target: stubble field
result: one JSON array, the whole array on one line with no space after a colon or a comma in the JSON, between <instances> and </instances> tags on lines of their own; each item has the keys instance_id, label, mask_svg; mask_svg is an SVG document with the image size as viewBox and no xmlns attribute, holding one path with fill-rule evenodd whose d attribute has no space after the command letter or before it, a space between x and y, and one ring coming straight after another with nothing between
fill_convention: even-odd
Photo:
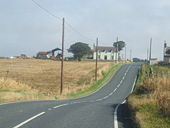
<instances>
[{"instance_id":1,"label":"stubble field","mask_svg":"<svg viewBox=\"0 0 170 128\"><path fill-rule=\"evenodd\" d=\"M81 62L73 61L75 62L68 61L64 62L64 90L62 96L59 95L60 89L60 62L58 61L47 60L29 59L0 59L0 102L14 101L19 100L45 99L54 99L63 98L69 94L79 92L89 87L94 82L95 62ZM99 79L115 64L112 62L99 62L98 65L98 75Z\"/></svg>"}]
</instances>

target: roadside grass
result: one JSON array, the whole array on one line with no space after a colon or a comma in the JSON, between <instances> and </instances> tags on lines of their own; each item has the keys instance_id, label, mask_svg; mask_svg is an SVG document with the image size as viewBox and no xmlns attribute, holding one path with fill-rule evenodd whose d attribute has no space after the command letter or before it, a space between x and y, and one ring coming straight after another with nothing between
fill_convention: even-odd
<instances>
[{"instance_id":1,"label":"roadside grass","mask_svg":"<svg viewBox=\"0 0 170 128\"><path fill-rule=\"evenodd\" d=\"M136 85L135 89L133 93L128 99L128 104L130 109L132 113L132 117L136 125L134 128L170 128L170 78L170 67L156 66L142 65L142 66L139 72L139 76Z\"/></svg>"},{"instance_id":2,"label":"roadside grass","mask_svg":"<svg viewBox=\"0 0 170 128\"><path fill-rule=\"evenodd\" d=\"M75 93L68 94L69 99L70 98L74 98L78 97L85 96L95 91L99 88L110 79L113 75L122 65L123 64L116 64L112 65L110 69L108 69L110 70L106 72L102 72L102 76L97 82L93 82L90 86L90 87L82 91Z\"/></svg>"}]
</instances>

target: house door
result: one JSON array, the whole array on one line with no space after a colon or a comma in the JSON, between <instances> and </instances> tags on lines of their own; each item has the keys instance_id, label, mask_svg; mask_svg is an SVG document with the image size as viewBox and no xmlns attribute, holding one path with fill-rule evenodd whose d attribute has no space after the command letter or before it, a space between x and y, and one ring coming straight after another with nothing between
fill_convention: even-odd
<instances>
[{"instance_id":1,"label":"house door","mask_svg":"<svg viewBox=\"0 0 170 128\"><path fill-rule=\"evenodd\" d=\"M105 54L104 59L105 60L107 60L107 56Z\"/></svg>"}]
</instances>

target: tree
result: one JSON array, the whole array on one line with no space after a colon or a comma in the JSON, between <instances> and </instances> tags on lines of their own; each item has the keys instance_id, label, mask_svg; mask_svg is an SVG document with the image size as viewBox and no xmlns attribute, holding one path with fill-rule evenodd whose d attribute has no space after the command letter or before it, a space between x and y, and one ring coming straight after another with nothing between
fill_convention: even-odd
<instances>
[{"instance_id":1,"label":"tree","mask_svg":"<svg viewBox=\"0 0 170 128\"><path fill-rule=\"evenodd\" d=\"M133 62L144 62L147 61L139 58L133 58Z\"/></svg>"},{"instance_id":2,"label":"tree","mask_svg":"<svg viewBox=\"0 0 170 128\"><path fill-rule=\"evenodd\" d=\"M68 52L69 52L73 53L74 57L74 59L76 59L80 61L81 61L81 58L85 55L87 55L91 53L91 49L88 45L88 44L80 42L78 42L70 46L69 50L68 48Z\"/></svg>"},{"instance_id":3,"label":"tree","mask_svg":"<svg viewBox=\"0 0 170 128\"><path fill-rule=\"evenodd\" d=\"M121 51L125 46L125 42L123 41L117 41L119 42L115 42L114 41L113 46L117 48L118 46L118 51Z\"/></svg>"}]
</instances>

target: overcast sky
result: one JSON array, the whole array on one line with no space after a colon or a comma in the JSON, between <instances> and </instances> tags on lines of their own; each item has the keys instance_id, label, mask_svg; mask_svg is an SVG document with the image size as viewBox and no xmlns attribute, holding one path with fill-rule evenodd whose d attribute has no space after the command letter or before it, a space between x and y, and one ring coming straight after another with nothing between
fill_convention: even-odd
<instances>
[{"instance_id":1,"label":"overcast sky","mask_svg":"<svg viewBox=\"0 0 170 128\"><path fill-rule=\"evenodd\" d=\"M133 57L137 57L146 58L146 52L149 45L149 41L152 36L153 40L153 57L157 58L162 59L163 53L163 44L165 39L170 46L170 0L35 0L41 5L55 15L60 18L65 17L66 21L74 27L74 29L78 30L81 34L78 33L67 25L66 24L65 37L65 49L68 49L70 45L78 41L88 43L91 47L95 41L96 37L99 37L99 44L105 46L112 46L114 41L116 40L116 36L119 36L119 39L125 41L127 44L127 56L129 56L129 49L133 49L132 50ZM31 56L36 54L39 51L47 51L53 48L61 47L61 21L51 16L47 13L41 9L30 0L0 0L0 56L12 56L19 55L22 53L24 53Z\"/></svg>"}]
</instances>

